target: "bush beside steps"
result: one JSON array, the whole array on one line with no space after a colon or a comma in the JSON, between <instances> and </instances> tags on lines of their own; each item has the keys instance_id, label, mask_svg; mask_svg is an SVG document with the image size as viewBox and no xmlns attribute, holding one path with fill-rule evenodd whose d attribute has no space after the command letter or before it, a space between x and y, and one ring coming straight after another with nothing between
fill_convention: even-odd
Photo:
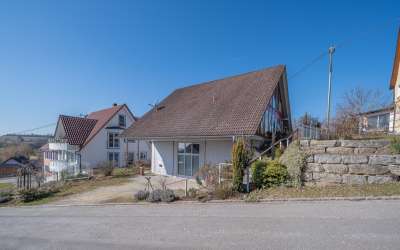
<instances>
[{"instance_id":1,"label":"bush beside steps","mask_svg":"<svg viewBox=\"0 0 400 250\"><path fill-rule=\"evenodd\" d=\"M176 200L177 198L175 195L174 191L169 189L156 189L151 192L141 190L136 193L135 193L134 197L136 201L140 201L157 202L172 202Z\"/></svg>"}]
</instances>

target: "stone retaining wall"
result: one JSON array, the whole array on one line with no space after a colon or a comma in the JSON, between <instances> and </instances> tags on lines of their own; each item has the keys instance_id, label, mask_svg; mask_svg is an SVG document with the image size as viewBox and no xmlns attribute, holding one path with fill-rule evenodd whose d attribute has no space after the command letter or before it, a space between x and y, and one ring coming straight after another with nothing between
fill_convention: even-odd
<instances>
[{"instance_id":1,"label":"stone retaining wall","mask_svg":"<svg viewBox=\"0 0 400 250\"><path fill-rule=\"evenodd\" d=\"M400 155L390 155L388 148L390 142L386 140L326 140L322 141L312 140L302 140L300 143L301 149L308 154L307 163L303 178L306 184L326 185L333 184L356 184L379 183L383 183L399 181L400 171Z\"/></svg>"}]
</instances>

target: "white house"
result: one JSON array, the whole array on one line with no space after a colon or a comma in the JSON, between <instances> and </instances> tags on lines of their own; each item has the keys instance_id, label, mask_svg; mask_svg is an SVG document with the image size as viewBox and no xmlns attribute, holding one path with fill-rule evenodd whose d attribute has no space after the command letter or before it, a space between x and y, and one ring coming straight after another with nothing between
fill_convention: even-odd
<instances>
[{"instance_id":1,"label":"white house","mask_svg":"<svg viewBox=\"0 0 400 250\"><path fill-rule=\"evenodd\" d=\"M152 172L163 175L193 176L201 166L208 164L212 165L231 161L232 145L238 137L245 137L256 150L262 150L274 140L287 135L291 132L292 128L285 66L281 65L269 68L219 80L212 81L183 88L176 90L146 114L123 133L122 137L132 140L145 140L151 142L151 164Z\"/></svg>"},{"instance_id":2,"label":"white house","mask_svg":"<svg viewBox=\"0 0 400 250\"><path fill-rule=\"evenodd\" d=\"M122 140L119 135L128 127L135 123L137 119L132 113L126 105L118 105L114 104L112 107L91 113L86 117L77 117L60 115L54 135L45 146L41 148L44 155L44 169L55 178L60 172L65 170L70 174L76 174L87 171L88 169L95 168L98 164L109 161L117 167L124 167L132 163L137 160L146 160L150 157L149 152L149 145L146 141L130 140Z\"/></svg>"},{"instance_id":3,"label":"white house","mask_svg":"<svg viewBox=\"0 0 400 250\"><path fill-rule=\"evenodd\" d=\"M389 87L393 94L393 102L390 106L382 108L375 110L371 110L367 112L360 114L360 132L377 132L400 133L400 71L400 28L398 34L393 66L392 71Z\"/></svg>"},{"instance_id":4,"label":"white house","mask_svg":"<svg viewBox=\"0 0 400 250\"><path fill-rule=\"evenodd\" d=\"M400 133L400 28L399 28L396 48L394 60L393 67L390 84L390 88L393 92L394 106L394 124L393 129L395 133Z\"/></svg>"}]
</instances>

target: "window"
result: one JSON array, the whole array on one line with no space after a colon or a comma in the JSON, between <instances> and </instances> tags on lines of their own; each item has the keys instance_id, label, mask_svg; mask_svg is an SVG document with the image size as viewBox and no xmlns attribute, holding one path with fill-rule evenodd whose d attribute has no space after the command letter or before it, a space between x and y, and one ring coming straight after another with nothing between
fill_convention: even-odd
<instances>
[{"instance_id":1,"label":"window","mask_svg":"<svg viewBox=\"0 0 400 250\"><path fill-rule=\"evenodd\" d=\"M388 129L389 127L389 115L387 112L386 114L382 114L370 116L367 118L368 124L368 129Z\"/></svg>"},{"instance_id":2,"label":"window","mask_svg":"<svg viewBox=\"0 0 400 250\"><path fill-rule=\"evenodd\" d=\"M134 155L136 155L132 152L128 152L128 157L127 162L128 160L128 165L129 165L134 163Z\"/></svg>"},{"instance_id":3,"label":"window","mask_svg":"<svg viewBox=\"0 0 400 250\"><path fill-rule=\"evenodd\" d=\"M124 127L126 127L126 119L125 115L119 115L119 126Z\"/></svg>"},{"instance_id":4,"label":"window","mask_svg":"<svg viewBox=\"0 0 400 250\"><path fill-rule=\"evenodd\" d=\"M196 174L198 172L199 168L199 154L200 146L199 144L187 143L178 143L178 175L188 176L192 176Z\"/></svg>"},{"instance_id":5,"label":"window","mask_svg":"<svg viewBox=\"0 0 400 250\"><path fill-rule=\"evenodd\" d=\"M110 161L113 165L114 166L118 167L119 165L119 153L117 152L108 152L108 157L109 163Z\"/></svg>"},{"instance_id":6,"label":"window","mask_svg":"<svg viewBox=\"0 0 400 250\"><path fill-rule=\"evenodd\" d=\"M109 134L108 132L108 148L119 148L119 142L118 133L114 133L110 132Z\"/></svg>"},{"instance_id":7,"label":"window","mask_svg":"<svg viewBox=\"0 0 400 250\"><path fill-rule=\"evenodd\" d=\"M140 152L140 158L139 156L140 160L147 160L147 152Z\"/></svg>"},{"instance_id":8,"label":"window","mask_svg":"<svg viewBox=\"0 0 400 250\"><path fill-rule=\"evenodd\" d=\"M269 103L266 110L265 111L260 124L259 129L259 133L264 136L278 132L283 132L283 107L281 102L281 98L280 91L276 90Z\"/></svg>"}]
</instances>

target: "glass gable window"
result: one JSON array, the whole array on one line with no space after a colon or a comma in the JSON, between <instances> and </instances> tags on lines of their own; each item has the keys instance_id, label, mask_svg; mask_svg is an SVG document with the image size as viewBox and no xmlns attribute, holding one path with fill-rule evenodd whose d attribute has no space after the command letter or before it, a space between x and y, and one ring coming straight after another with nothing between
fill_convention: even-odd
<instances>
[{"instance_id":1,"label":"glass gable window","mask_svg":"<svg viewBox=\"0 0 400 250\"><path fill-rule=\"evenodd\" d=\"M198 172L199 168L199 156L200 146L199 144L187 143L178 143L178 175L187 176L192 176L196 174Z\"/></svg>"},{"instance_id":2,"label":"glass gable window","mask_svg":"<svg viewBox=\"0 0 400 250\"><path fill-rule=\"evenodd\" d=\"M259 127L259 134L265 136L270 135L274 133L281 132L283 132L283 105L282 107L280 92L276 90L269 103L266 110L263 115L262 120Z\"/></svg>"},{"instance_id":3,"label":"glass gable window","mask_svg":"<svg viewBox=\"0 0 400 250\"><path fill-rule=\"evenodd\" d=\"M119 142L118 133L114 133L110 132L109 134L108 132L108 148L119 148Z\"/></svg>"}]
</instances>

